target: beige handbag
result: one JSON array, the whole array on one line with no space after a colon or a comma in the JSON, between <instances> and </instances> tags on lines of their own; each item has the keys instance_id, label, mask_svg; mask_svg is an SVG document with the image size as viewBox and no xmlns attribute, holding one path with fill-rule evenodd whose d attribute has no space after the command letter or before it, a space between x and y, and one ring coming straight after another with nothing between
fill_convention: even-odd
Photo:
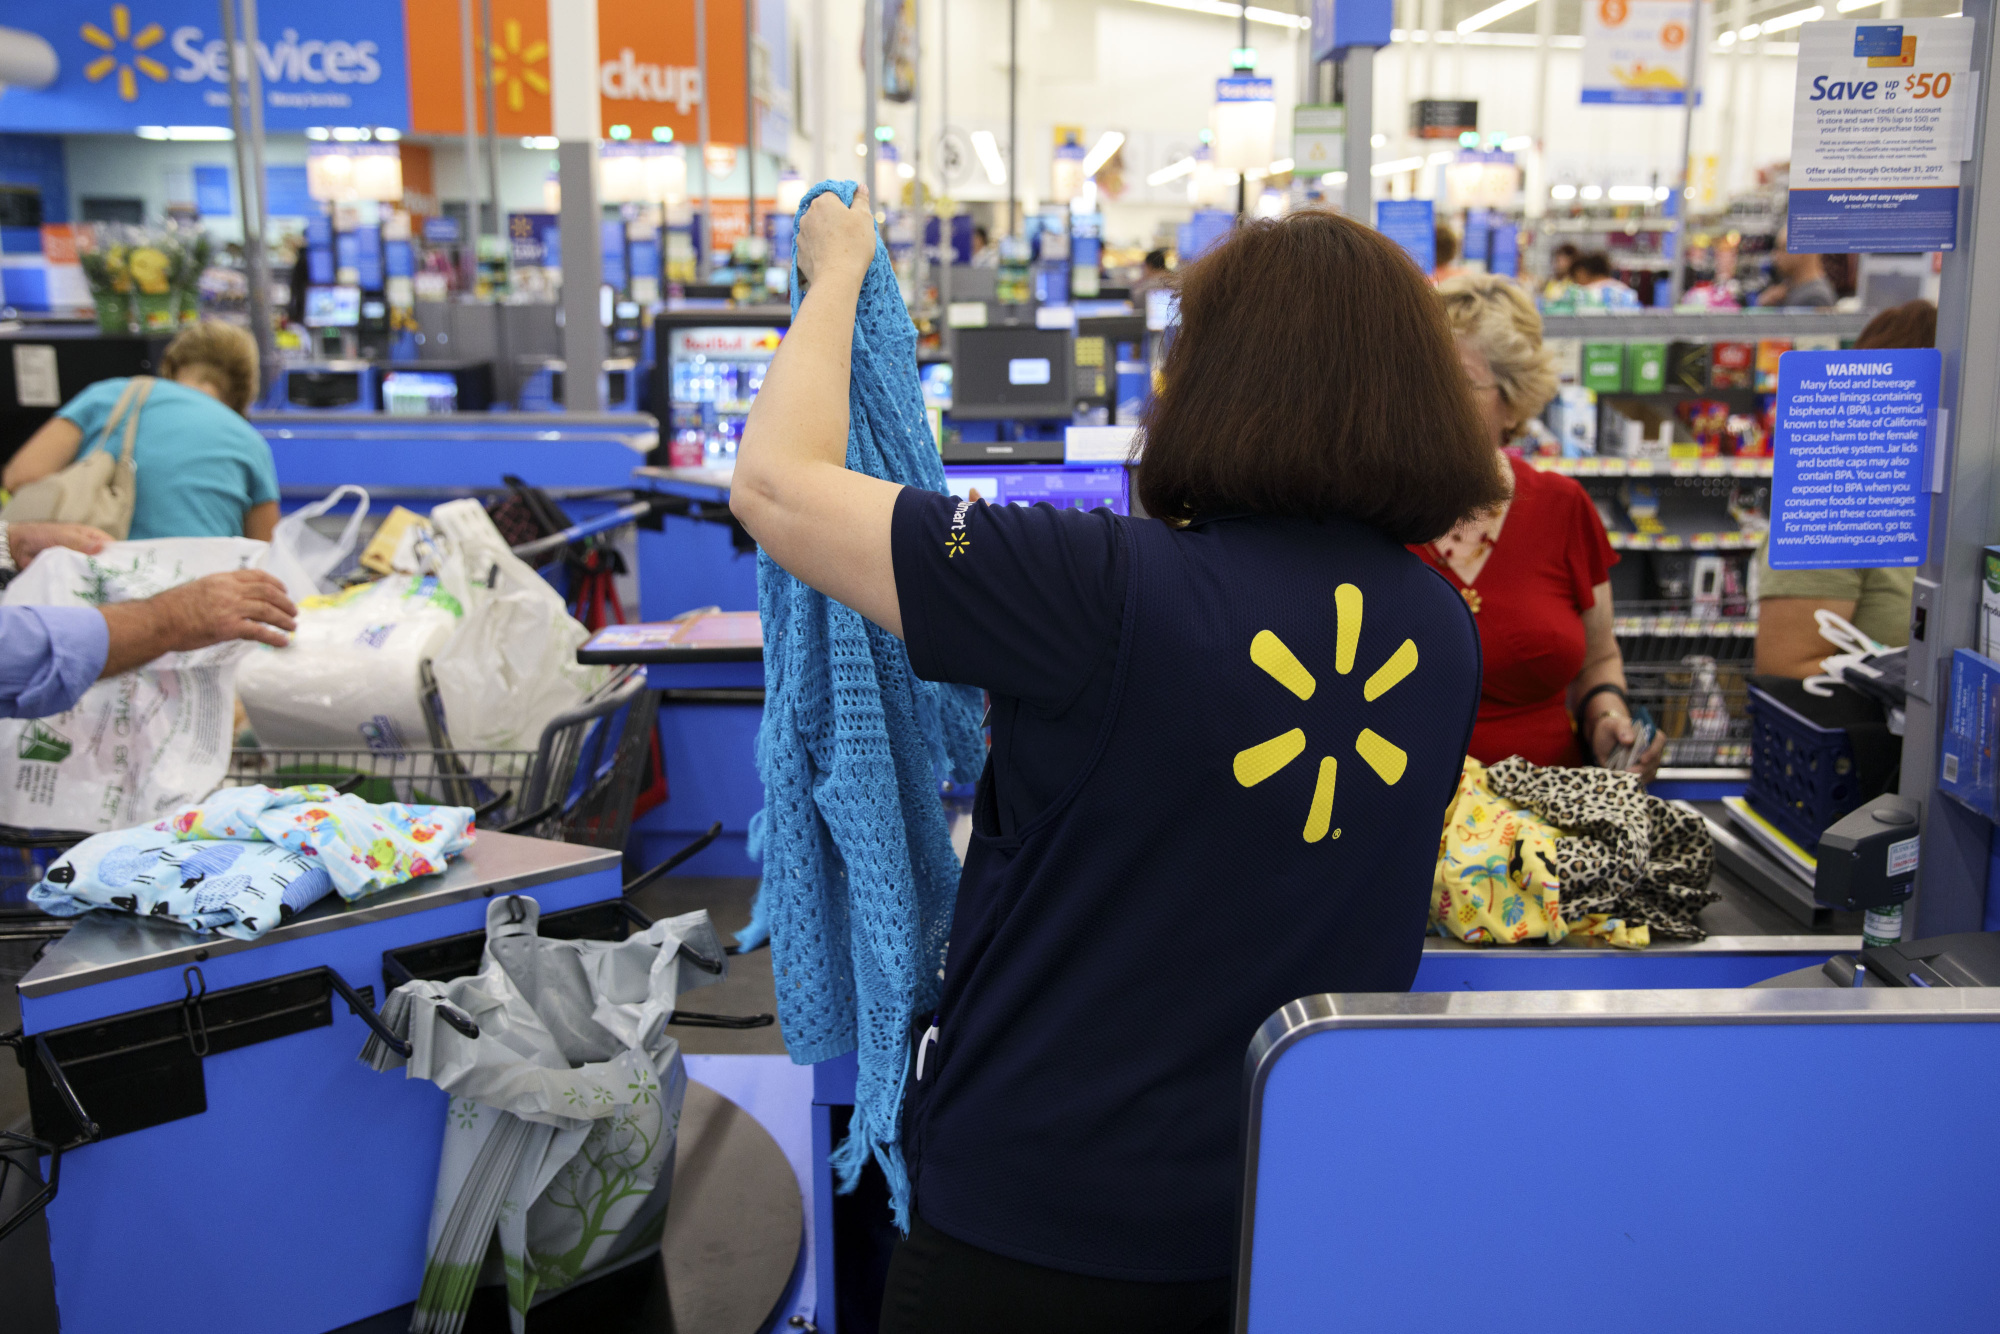
<instances>
[{"instance_id":1,"label":"beige handbag","mask_svg":"<svg viewBox=\"0 0 2000 1334\"><path fill-rule=\"evenodd\" d=\"M9 522L57 522L90 525L121 541L127 537L133 516L136 493L136 473L133 458L139 416L154 381L152 376L134 376L106 420L96 448L57 473L20 488L0 513L0 519ZM125 428L122 450L114 457L106 446L122 418Z\"/></svg>"}]
</instances>

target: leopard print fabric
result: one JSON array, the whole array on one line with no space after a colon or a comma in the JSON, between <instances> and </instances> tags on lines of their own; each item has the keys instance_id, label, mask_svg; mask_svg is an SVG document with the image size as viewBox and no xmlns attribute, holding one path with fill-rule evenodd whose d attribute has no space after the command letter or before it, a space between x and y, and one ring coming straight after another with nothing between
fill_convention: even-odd
<instances>
[{"instance_id":1,"label":"leopard print fabric","mask_svg":"<svg viewBox=\"0 0 2000 1334\"><path fill-rule=\"evenodd\" d=\"M1561 882L1561 914L1571 922L1593 913L1608 913L1649 927L1656 938L1699 941L1706 937L1696 918L1701 910L1721 897L1710 885L1714 857L1711 837L1698 814L1646 794L1637 776L1595 768L1539 767L1517 756L1487 768L1488 783L1495 793L1528 809L1570 834L1555 841L1554 869Z\"/></svg>"}]
</instances>

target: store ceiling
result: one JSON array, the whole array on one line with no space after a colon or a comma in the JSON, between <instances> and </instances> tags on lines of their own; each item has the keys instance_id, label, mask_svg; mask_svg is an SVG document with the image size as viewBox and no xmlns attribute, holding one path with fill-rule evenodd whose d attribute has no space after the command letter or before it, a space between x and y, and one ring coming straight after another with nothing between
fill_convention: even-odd
<instances>
[{"instance_id":1,"label":"store ceiling","mask_svg":"<svg viewBox=\"0 0 2000 1334\"><path fill-rule=\"evenodd\" d=\"M1724 0L1714 8L1719 23L1725 28L1793 12L1810 5L1811 0L1752 0L1740 16L1734 0ZM1573 36L1580 35L1584 0L1540 0L1555 7L1555 34ZM1483 31L1498 33L1533 34L1538 31L1538 5L1531 6L1489 25ZM1904 17L1936 17L1960 12L1960 0L1903 0L1901 11ZM1443 29L1450 30L1458 23L1489 7L1494 0L1444 0ZM1880 5L1837 16L1831 0L1825 6L1829 17L1867 19L1880 16ZM1413 13L1420 13L1425 0L1406 0L1399 8L1398 23L1408 22Z\"/></svg>"}]
</instances>

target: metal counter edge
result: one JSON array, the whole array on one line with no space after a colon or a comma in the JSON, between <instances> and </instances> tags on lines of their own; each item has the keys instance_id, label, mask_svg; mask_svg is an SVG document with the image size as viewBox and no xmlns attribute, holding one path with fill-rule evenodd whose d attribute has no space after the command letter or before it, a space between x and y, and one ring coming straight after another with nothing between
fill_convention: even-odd
<instances>
[{"instance_id":1,"label":"metal counter edge","mask_svg":"<svg viewBox=\"0 0 2000 1334\"><path fill-rule=\"evenodd\" d=\"M1302 1039L1324 1031L1384 1028L1438 1028L1728 1024L1747 1025L1847 1022L2000 1022L2000 988L1982 989L1763 989L1322 994L1300 998L1280 1008L1261 1027L1246 1052L1242 1136L1243 1184L1239 1207L1233 1326L1241 1334L1248 1329L1259 1141L1257 1114L1269 1076L1283 1053Z\"/></svg>"},{"instance_id":2,"label":"metal counter edge","mask_svg":"<svg viewBox=\"0 0 2000 1334\"><path fill-rule=\"evenodd\" d=\"M64 960L59 953L71 941L68 935L54 945L16 986L21 997L34 999L129 976L190 964L287 940L297 939L605 870L616 870L623 862L619 854L607 850L486 831L441 876L425 878L359 901L343 910L307 912L254 940L195 935L183 928L122 916L110 918L110 926L162 934L156 947L99 962L81 958ZM518 870L505 864L526 849L514 845L574 855ZM488 869L480 865L484 850L499 854L501 865ZM97 919L86 914L74 931Z\"/></svg>"}]
</instances>

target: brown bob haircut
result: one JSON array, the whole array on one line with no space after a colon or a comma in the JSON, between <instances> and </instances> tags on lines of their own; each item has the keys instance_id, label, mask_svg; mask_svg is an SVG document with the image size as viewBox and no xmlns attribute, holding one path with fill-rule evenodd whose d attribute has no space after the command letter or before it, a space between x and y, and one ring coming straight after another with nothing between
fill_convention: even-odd
<instances>
[{"instance_id":1,"label":"brown bob haircut","mask_svg":"<svg viewBox=\"0 0 2000 1334\"><path fill-rule=\"evenodd\" d=\"M161 377L172 380L187 372L194 372L211 383L222 402L241 414L246 414L258 387L258 356L256 344L246 330L220 321L206 320L177 334L162 354Z\"/></svg>"},{"instance_id":2,"label":"brown bob haircut","mask_svg":"<svg viewBox=\"0 0 2000 1334\"><path fill-rule=\"evenodd\" d=\"M1873 317L1857 340L1856 349L1932 348L1936 345L1937 309L1930 301L1918 299L1882 311Z\"/></svg>"},{"instance_id":3,"label":"brown bob haircut","mask_svg":"<svg viewBox=\"0 0 2000 1334\"><path fill-rule=\"evenodd\" d=\"M1434 540L1470 514L1499 505L1507 495L1497 455L1461 365L1440 297L1399 246L1372 229L1330 212L1305 211L1242 225L1213 250L1177 272L1181 324L1165 362L1161 387L1147 415L1137 486L1147 512L1173 522L1229 512L1358 520L1405 544Z\"/></svg>"}]
</instances>

